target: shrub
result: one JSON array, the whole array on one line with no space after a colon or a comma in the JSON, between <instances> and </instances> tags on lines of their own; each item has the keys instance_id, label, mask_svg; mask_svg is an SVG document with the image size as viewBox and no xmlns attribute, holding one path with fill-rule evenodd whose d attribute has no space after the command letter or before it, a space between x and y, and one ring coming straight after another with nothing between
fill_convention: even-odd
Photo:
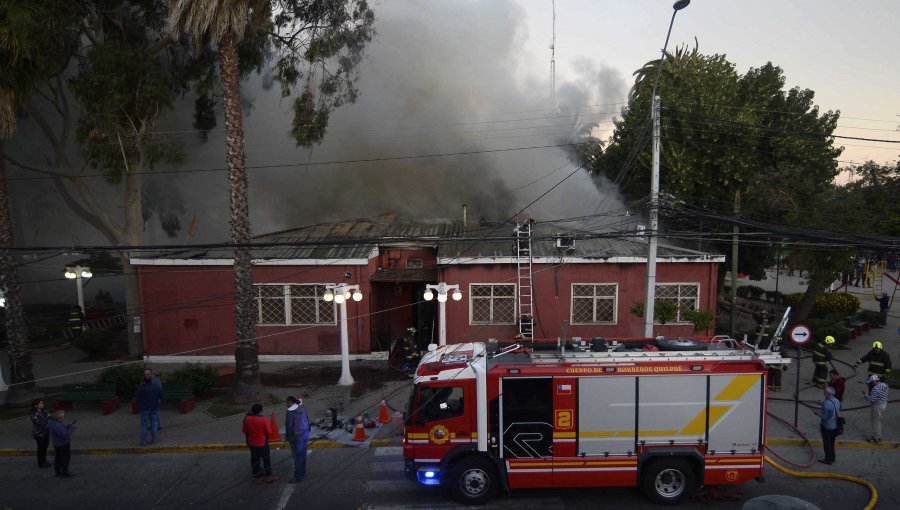
<instances>
[{"instance_id":1,"label":"shrub","mask_svg":"<svg viewBox=\"0 0 900 510\"><path fill-rule=\"evenodd\" d=\"M203 397L207 396L218 380L218 375L215 369L210 365L187 363L184 367L167 374L164 381L185 384L189 384L197 397Z\"/></svg>"},{"instance_id":2,"label":"shrub","mask_svg":"<svg viewBox=\"0 0 900 510\"><path fill-rule=\"evenodd\" d=\"M90 329L85 331L73 341L75 347L87 353L89 357L98 357L102 355L108 350L112 343L113 334L108 330L104 329Z\"/></svg>"},{"instance_id":3,"label":"shrub","mask_svg":"<svg viewBox=\"0 0 900 510\"><path fill-rule=\"evenodd\" d=\"M832 323L833 324L823 326L816 329L811 328L813 339L817 341L822 340L827 336L833 336L839 345L846 345L850 339L850 330L842 326Z\"/></svg>"},{"instance_id":4,"label":"shrub","mask_svg":"<svg viewBox=\"0 0 900 510\"><path fill-rule=\"evenodd\" d=\"M749 286L739 286L736 291L737 297L745 298L748 297L749 291Z\"/></svg>"},{"instance_id":5,"label":"shrub","mask_svg":"<svg viewBox=\"0 0 900 510\"><path fill-rule=\"evenodd\" d=\"M883 323L883 317L880 312L869 310L861 310L857 315L858 319L866 322L872 327L880 327Z\"/></svg>"},{"instance_id":6,"label":"shrub","mask_svg":"<svg viewBox=\"0 0 900 510\"><path fill-rule=\"evenodd\" d=\"M142 363L127 363L129 364L114 365L106 368L96 377L96 382L101 383L110 383L115 384L117 395L129 399L133 396L138 385L140 384L146 365Z\"/></svg>"},{"instance_id":7,"label":"shrub","mask_svg":"<svg viewBox=\"0 0 900 510\"><path fill-rule=\"evenodd\" d=\"M748 285L746 288L750 298L755 299L760 299L765 291L760 287L752 285Z\"/></svg>"},{"instance_id":8,"label":"shrub","mask_svg":"<svg viewBox=\"0 0 900 510\"><path fill-rule=\"evenodd\" d=\"M779 291L773 291L765 291L764 293L766 301L769 301L775 303L781 302L783 294Z\"/></svg>"},{"instance_id":9,"label":"shrub","mask_svg":"<svg viewBox=\"0 0 900 510\"><path fill-rule=\"evenodd\" d=\"M682 317L686 320L693 323L695 332L700 331L705 331L709 329L712 323L715 318L715 314L710 310L684 310L682 313Z\"/></svg>"},{"instance_id":10,"label":"shrub","mask_svg":"<svg viewBox=\"0 0 900 510\"><path fill-rule=\"evenodd\" d=\"M856 296L845 293L830 293L818 295L810 315L820 318L832 313L838 314L842 318L855 313L859 308L859 300ZM792 293L784 296L784 305L796 308L799 304L803 297L804 293Z\"/></svg>"}]
</instances>

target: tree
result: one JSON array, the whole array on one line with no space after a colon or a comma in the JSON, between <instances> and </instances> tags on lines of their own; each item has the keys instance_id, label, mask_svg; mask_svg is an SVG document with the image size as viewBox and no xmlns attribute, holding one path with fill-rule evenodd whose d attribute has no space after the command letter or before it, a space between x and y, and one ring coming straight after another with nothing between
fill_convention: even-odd
<instances>
[{"instance_id":1,"label":"tree","mask_svg":"<svg viewBox=\"0 0 900 510\"><path fill-rule=\"evenodd\" d=\"M7 337L9 342L10 379L15 393L27 393L34 388L33 362L28 344L27 328L15 260L10 250L14 245L14 236L6 175L4 142L16 132L18 112L21 105L33 92L38 83L47 76L57 72L62 63L52 57L62 45L74 43L65 33L53 34L53 19L47 19L49 11L46 5L27 5L21 2L2 0L0 4L0 286L5 296Z\"/></svg>"},{"instance_id":2,"label":"tree","mask_svg":"<svg viewBox=\"0 0 900 510\"><path fill-rule=\"evenodd\" d=\"M372 37L373 14L364 1L328 0L324 1L284 0L277 2L266 0L170 0L170 20L174 36L190 34L196 48L201 49L207 42L216 44L223 92L226 129L226 156L229 174L231 225L231 241L236 246L233 254L236 303L236 334L235 355L236 377L234 396L236 401L255 401L262 391L255 326L256 311L251 265L249 212L240 93L241 61L237 45L247 38L270 42L275 51L274 77L281 83L283 96L290 94L292 86L305 76L300 65L309 66L303 91L294 101L294 119L291 133L299 146L307 146L322 141L330 112L346 101L354 101L357 93L354 85L356 68L365 45ZM198 106L208 108L212 102L209 95L202 95ZM317 101L313 80L319 80ZM210 115L199 115L197 119L210 119ZM205 91L211 90L207 79Z\"/></svg>"}]
</instances>

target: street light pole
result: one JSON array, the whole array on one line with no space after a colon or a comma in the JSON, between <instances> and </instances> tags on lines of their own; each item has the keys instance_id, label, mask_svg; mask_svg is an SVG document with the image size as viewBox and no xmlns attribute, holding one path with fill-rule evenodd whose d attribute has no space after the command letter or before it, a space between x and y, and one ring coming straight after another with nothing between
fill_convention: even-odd
<instances>
[{"instance_id":1,"label":"street light pole","mask_svg":"<svg viewBox=\"0 0 900 510\"><path fill-rule=\"evenodd\" d=\"M662 49L658 69L651 96L652 105L651 114L653 130L651 182L648 239L647 278L644 312L644 337L653 337L653 327L655 319L655 294L658 241L659 190L660 170L660 99L656 94L668 43L675 17L678 11L683 9L689 5L690 0L678 0L673 5L673 12L664 45Z\"/></svg>"},{"instance_id":2,"label":"street light pole","mask_svg":"<svg viewBox=\"0 0 900 510\"><path fill-rule=\"evenodd\" d=\"M89 267L82 266L75 266L71 267L67 267L64 276L68 279L76 279L78 305L83 313L85 311L84 299L83 292L83 278L91 278L92 274Z\"/></svg>"},{"instance_id":3,"label":"street light pole","mask_svg":"<svg viewBox=\"0 0 900 510\"><path fill-rule=\"evenodd\" d=\"M341 338L341 359L342 369L340 378L338 382L339 385L348 386L353 384L354 380L350 374L349 359L349 339L347 321L347 300L352 298L355 302L360 302L363 296L359 289L359 285L342 284L326 285L326 291L323 298L327 302L334 301L338 306L339 310Z\"/></svg>"},{"instance_id":4,"label":"street light pole","mask_svg":"<svg viewBox=\"0 0 900 510\"><path fill-rule=\"evenodd\" d=\"M451 297L455 301L459 301L462 295L459 289L459 285L449 285L442 282L436 285L428 284L427 283L423 298L427 301L431 301L434 297L433 289L437 291L437 298L439 305L439 346L446 346L446 303L449 290L454 290Z\"/></svg>"},{"instance_id":5,"label":"street light pole","mask_svg":"<svg viewBox=\"0 0 900 510\"><path fill-rule=\"evenodd\" d=\"M2 362L0 362L0 393L8 391L9 387L5 381L2 372ZM0 308L5 308L5 297L3 289L0 289ZM5 397L0 398L0 403L5 403Z\"/></svg>"}]
</instances>

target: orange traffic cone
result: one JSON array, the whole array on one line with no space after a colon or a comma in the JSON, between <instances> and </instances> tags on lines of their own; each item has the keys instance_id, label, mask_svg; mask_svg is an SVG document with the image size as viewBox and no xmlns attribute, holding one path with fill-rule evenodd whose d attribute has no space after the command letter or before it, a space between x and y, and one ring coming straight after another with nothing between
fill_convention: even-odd
<instances>
[{"instance_id":1,"label":"orange traffic cone","mask_svg":"<svg viewBox=\"0 0 900 510\"><path fill-rule=\"evenodd\" d=\"M383 424L389 423L392 421L388 407L384 398L381 403L380 412L379 422Z\"/></svg>"},{"instance_id":2,"label":"orange traffic cone","mask_svg":"<svg viewBox=\"0 0 900 510\"><path fill-rule=\"evenodd\" d=\"M270 429L269 442L279 442L284 440L280 434L278 423L276 419L276 413L272 412L270 423Z\"/></svg>"},{"instance_id":3,"label":"orange traffic cone","mask_svg":"<svg viewBox=\"0 0 900 510\"><path fill-rule=\"evenodd\" d=\"M356 427L354 435L352 438L352 441L365 441L369 438L366 435L364 430L363 419L361 415L358 415L356 419Z\"/></svg>"}]
</instances>

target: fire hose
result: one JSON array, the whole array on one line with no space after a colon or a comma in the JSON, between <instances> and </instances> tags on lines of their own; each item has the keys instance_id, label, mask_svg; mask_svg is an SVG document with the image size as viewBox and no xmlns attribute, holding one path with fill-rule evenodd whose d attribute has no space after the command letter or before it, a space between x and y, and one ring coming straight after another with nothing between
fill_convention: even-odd
<instances>
[{"instance_id":1,"label":"fire hose","mask_svg":"<svg viewBox=\"0 0 900 510\"><path fill-rule=\"evenodd\" d=\"M793 470L778 464L767 455L764 460L777 469L787 474L804 478L827 478L845 480L864 486L869 489L871 496L868 503L863 510L872 510L876 505L878 497L877 491L871 483L861 478L850 475L839 474L835 473L815 472L804 472Z\"/></svg>"}]
</instances>

